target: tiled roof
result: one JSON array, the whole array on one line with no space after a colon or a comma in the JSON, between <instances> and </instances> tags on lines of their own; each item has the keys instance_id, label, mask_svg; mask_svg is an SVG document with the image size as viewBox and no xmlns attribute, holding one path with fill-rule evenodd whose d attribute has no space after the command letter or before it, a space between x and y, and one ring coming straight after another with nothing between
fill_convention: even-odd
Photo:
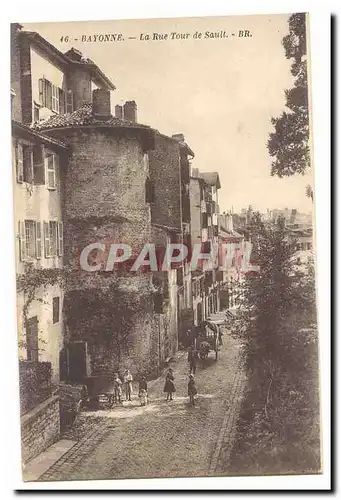
<instances>
[{"instance_id":1,"label":"tiled roof","mask_svg":"<svg viewBox=\"0 0 341 500\"><path fill-rule=\"evenodd\" d=\"M45 130L59 128L83 126L104 126L113 127L134 128L138 128L152 130L151 127L126 120L121 119L111 116L108 118L99 118L92 114L92 103L85 103L84 105L72 113L53 116L42 122L37 122L32 125L32 128L36 130Z\"/></svg>"},{"instance_id":2,"label":"tiled roof","mask_svg":"<svg viewBox=\"0 0 341 500\"><path fill-rule=\"evenodd\" d=\"M32 130L32 128L26 125L16 121L12 119L12 134L18 136L24 136L29 139L38 140L42 142L51 146L55 146L64 149L68 149L68 145L64 142L48 136L36 130Z\"/></svg>"}]
</instances>

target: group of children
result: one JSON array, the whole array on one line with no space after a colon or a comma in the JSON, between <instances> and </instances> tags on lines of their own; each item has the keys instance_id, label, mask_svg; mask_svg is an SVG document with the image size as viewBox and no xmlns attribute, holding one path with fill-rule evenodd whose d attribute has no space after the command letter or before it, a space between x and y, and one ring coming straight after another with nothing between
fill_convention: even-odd
<instances>
[{"instance_id":1,"label":"group of children","mask_svg":"<svg viewBox=\"0 0 341 500\"><path fill-rule=\"evenodd\" d=\"M114 386L112 403L122 403L122 387L124 387L125 393L126 401L131 401L133 376L127 368L124 373L123 377L120 377L118 373L115 374L114 379ZM173 395L176 391L174 379L173 371L170 367L167 373L164 387L164 391L167 395L167 401L173 400ZM139 384L138 394L141 406L146 406L148 399L148 391L146 377L141 377ZM188 394L191 405L195 406L195 400L194 398L197 393L194 376L190 368L191 373L189 374L188 389Z\"/></svg>"},{"instance_id":2,"label":"group of children","mask_svg":"<svg viewBox=\"0 0 341 500\"><path fill-rule=\"evenodd\" d=\"M126 401L131 401L132 391L132 385L133 379L132 375L128 369L123 373L125 374L121 378L117 372L114 376L113 403L121 403L122 391L122 386L124 386ZM147 383L145 377L142 377L139 383L139 395L141 407L147 405Z\"/></svg>"},{"instance_id":3,"label":"group of children","mask_svg":"<svg viewBox=\"0 0 341 500\"><path fill-rule=\"evenodd\" d=\"M173 398L173 393L176 392L173 370L170 367L167 373L164 387L164 391L167 395L166 401L171 401ZM189 375L188 388L188 394L191 405L195 406L195 399L194 397L197 393L194 376L192 369Z\"/></svg>"}]
</instances>

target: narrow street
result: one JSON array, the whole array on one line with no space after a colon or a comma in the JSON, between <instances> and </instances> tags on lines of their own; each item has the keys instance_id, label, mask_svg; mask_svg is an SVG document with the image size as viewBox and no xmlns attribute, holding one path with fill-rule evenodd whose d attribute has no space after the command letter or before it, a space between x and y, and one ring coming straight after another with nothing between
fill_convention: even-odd
<instances>
[{"instance_id":1,"label":"narrow street","mask_svg":"<svg viewBox=\"0 0 341 500\"><path fill-rule=\"evenodd\" d=\"M149 384L149 404L145 407L140 407L135 385L133 400L107 411L85 412L80 415L73 433L78 433L79 442L38 480L43 481L98 479L199 476L226 474L229 453L233 440L233 433L243 395L245 378L240 367L240 347L236 340L223 336L224 343L216 363L212 351L204 367L199 363L196 374L196 383L198 391L196 407L189 406L187 394L188 370L186 353L179 353L171 366L174 371L176 387L175 400L166 403L163 391L164 375Z\"/></svg>"}]
</instances>

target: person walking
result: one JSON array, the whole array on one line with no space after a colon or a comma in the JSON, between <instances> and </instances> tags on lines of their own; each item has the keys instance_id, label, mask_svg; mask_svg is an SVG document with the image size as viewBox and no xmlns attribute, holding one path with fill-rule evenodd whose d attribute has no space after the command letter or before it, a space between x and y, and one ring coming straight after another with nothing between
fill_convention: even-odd
<instances>
[{"instance_id":1,"label":"person walking","mask_svg":"<svg viewBox=\"0 0 341 500\"><path fill-rule=\"evenodd\" d=\"M126 369L124 373L124 385L125 391L126 401L131 401L132 387L132 383L133 379L132 375L129 370L130 369Z\"/></svg>"},{"instance_id":2,"label":"person walking","mask_svg":"<svg viewBox=\"0 0 341 500\"><path fill-rule=\"evenodd\" d=\"M195 406L195 401L194 397L197 393L194 376L195 375L191 374L189 375L188 388L188 394L191 406Z\"/></svg>"},{"instance_id":3,"label":"person walking","mask_svg":"<svg viewBox=\"0 0 341 500\"><path fill-rule=\"evenodd\" d=\"M148 392L147 383L145 377L143 376L139 382L139 394L140 402L141 406L146 406L146 405L148 401Z\"/></svg>"},{"instance_id":4,"label":"person walking","mask_svg":"<svg viewBox=\"0 0 341 500\"><path fill-rule=\"evenodd\" d=\"M174 381L173 370L170 368L167 373L164 387L164 392L167 393L167 398L166 400L168 401L173 399L173 394L176 390Z\"/></svg>"}]
</instances>

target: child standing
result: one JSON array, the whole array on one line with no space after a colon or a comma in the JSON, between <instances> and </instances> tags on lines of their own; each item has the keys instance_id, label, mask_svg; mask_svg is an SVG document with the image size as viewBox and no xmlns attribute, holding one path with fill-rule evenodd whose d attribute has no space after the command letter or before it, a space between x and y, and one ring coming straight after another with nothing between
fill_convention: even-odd
<instances>
[{"instance_id":1,"label":"child standing","mask_svg":"<svg viewBox=\"0 0 341 500\"><path fill-rule=\"evenodd\" d=\"M170 368L167 373L164 388L164 392L167 393L167 401L173 399L173 393L176 391L175 386L173 372L174 371Z\"/></svg>"},{"instance_id":2,"label":"child standing","mask_svg":"<svg viewBox=\"0 0 341 500\"><path fill-rule=\"evenodd\" d=\"M195 401L194 397L197 393L197 389L196 389L194 376L192 373L189 376L188 389L188 394L190 401L190 405L191 403L194 407L195 405Z\"/></svg>"},{"instance_id":3,"label":"child standing","mask_svg":"<svg viewBox=\"0 0 341 500\"><path fill-rule=\"evenodd\" d=\"M116 403L118 402L121 403L122 387L122 382L117 373L114 376L114 393L113 402Z\"/></svg>"},{"instance_id":4,"label":"child standing","mask_svg":"<svg viewBox=\"0 0 341 500\"><path fill-rule=\"evenodd\" d=\"M147 383L145 377L142 377L139 383L139 394L140 402L141 406L146 406L148 398L147 385Z\"/></svg>"},{"instance_id":5,"label":"child standing","mask_svg":"<svg viewBox=\"0 0 341 500\"><path fill-rule=\"evenodd\" d=\"M124 373L124 383L125 391L126 401L131 401L132 388L132 384L133 378L129 370L130 369L126 369Z\"/></svg>"}]
</instances>

